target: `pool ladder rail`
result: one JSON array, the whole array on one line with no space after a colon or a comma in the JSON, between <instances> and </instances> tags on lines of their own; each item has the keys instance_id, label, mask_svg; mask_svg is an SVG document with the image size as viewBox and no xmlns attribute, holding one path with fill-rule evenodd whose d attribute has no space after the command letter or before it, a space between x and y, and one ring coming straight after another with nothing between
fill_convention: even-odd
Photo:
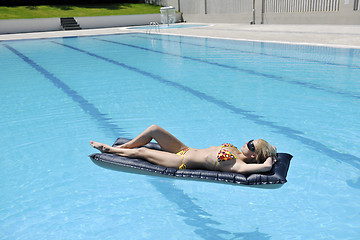
<instances>
[{"instance_id":1,"label":"pool ladder rail","mask_svg":"<svg viewBox=\"0 0 360 240\"><path fill-rule=\"evenodd\" d=\"M152 32L150 31L154 29L155 32L160 32L160 26L158 22L150 22L150 23L147 29L146 30L146 34L150 34Z\"/></svg>"}]
</instances>

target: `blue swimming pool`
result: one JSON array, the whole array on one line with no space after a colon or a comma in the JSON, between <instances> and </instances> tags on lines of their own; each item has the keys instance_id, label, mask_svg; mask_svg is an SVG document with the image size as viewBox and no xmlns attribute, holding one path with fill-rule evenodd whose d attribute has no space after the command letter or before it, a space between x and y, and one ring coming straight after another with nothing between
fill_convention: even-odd
<instances>
[{"instance_id":1,"label":"blue swimming pool","mask_svg":"<svg viewBox=\"0 0 360 240\"><path fill-rule=\"evenodd\" d=\"M0 154L0 239L253 239L358 239L360 235L360 122L360 50L346 49L174 36L132 33L115 35L13 41L0 41L1 88ZM288 182L280 189L260 189L238 186L135 175L103 169L93 164L87 155L96 152L88 145L91 139L111 144L119 136L129 138L134 137L151 124L159 124L191 147L202 148L227 142L240 146L249 139L263 138L277 146L279 152L291 153L293 157L288 175Z\"/></svg>"}]
</instances>

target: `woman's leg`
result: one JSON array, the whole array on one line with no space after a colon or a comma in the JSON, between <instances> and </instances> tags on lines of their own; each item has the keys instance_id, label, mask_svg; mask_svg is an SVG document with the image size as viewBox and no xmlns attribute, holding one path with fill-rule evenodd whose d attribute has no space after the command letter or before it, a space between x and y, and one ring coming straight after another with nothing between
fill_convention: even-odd
<instances>
[{"instance_id":1,"label":"woman's leg","mask_svg":"<svg viewBox=\"0 0 360 240\"><path fill-rule=\"evenodd\" d=\"M108 145L92 141L89 143L95 148L102 152L110 153L125 157L134 158L141 158L146 160L152 163L166 167L178 168L182 163L181 156L172 153L145 148L128 149L126 148L118 148L112 147Z\"/></svg>"},{"instance_id":2,"label":"woman's leg","mask_svg":"<svg viewBox=\"0 0 360 240\"><path fill-rule=\"evenodd\" d=\"M159 144L162 149L168 152L172 153L176 153L188 147L171 134L159 126L155 125L153 125L148 128L145 131L135 138L127 143L118 146L118 148L134 148L142 146L148 143L153 139Z\"/></svg>"}]
</instances>

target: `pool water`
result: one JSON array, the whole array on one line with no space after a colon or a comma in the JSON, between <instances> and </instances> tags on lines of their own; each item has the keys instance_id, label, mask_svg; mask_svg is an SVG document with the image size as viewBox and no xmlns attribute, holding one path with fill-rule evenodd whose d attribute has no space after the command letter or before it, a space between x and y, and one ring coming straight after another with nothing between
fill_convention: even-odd
<instances>
[{"instance_id":1,"label":"pool water","mask_svg":"<svg viewBox=\"0 0 360 240\"><path fill-rule=\"evenodd\" d=\"M1 87L0 152L0 239L253 239L358 239L360 235L360 122L360 50L199 38L133 33L116 35L13 41L0 42ZM191 147L203 148L228 142L241 147L248 139L264 138L277 147L279 151L293 154L286 185L278 189L260 189L241 186L136 175L104 169L94 165L87 155L96 152L89 144L90 139L112 144L118 136L133 138L151 124L159 124Z\"/></svg>"}]
</instances>

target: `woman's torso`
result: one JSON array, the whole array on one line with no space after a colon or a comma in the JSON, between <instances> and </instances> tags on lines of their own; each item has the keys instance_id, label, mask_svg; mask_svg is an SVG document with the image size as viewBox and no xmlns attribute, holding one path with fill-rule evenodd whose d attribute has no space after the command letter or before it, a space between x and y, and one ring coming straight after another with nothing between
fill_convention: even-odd
<instances>
[{"instance_id":1,"label":"woman's torso","mask_svg":"<svg viewBox=\"0 0 360 240\"><path fill-rule=\"evenodd\" d=\"M236 147L232 146L215 146L205 149L200 149L190 148L188 152L184 155L184 161L189 169L199 169L216 170L221 171L223 167L230 165L228 164L234 165L238 158L241 153ZM235 157L225 161L218 161L218 158L220 150L229 151Z\"/></svg>"}]
</instances>

